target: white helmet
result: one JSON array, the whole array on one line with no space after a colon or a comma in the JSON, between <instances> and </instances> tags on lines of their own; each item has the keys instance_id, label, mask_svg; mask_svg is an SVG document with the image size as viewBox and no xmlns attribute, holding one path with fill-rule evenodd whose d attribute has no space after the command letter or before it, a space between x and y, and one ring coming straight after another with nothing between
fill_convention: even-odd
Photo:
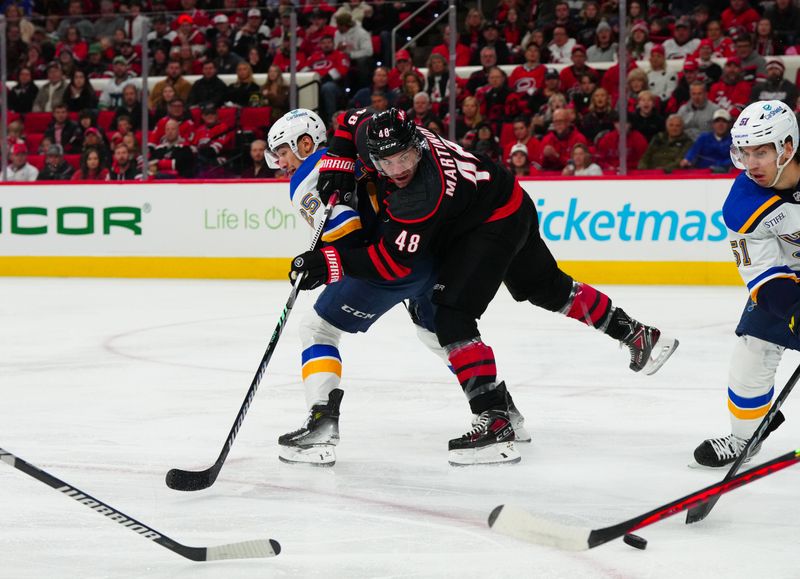
<instances>
[{"instance_id":1,"label":"white helmet","mask_svg":"<svg viewBox=\"0 0 800 579\"><path fill-rule=\"evenodd\" d=\"M797 119L789 107L781 101L777 100L755 102L749 105L740 113L731 130L732 143L731 148L731 159L736 167L748 171L743 154L742 147L749 146L755 146L772 143L776 149L778 157L776 161L778 172L770 187L775 186L783 170L792 159L793 155L780 164L780 159L785 142L791 138L794 153L797 153L800 138Z\"/></svg>"},{"instance_id":2,"label":"white helmet","mask_svg":"<svg viewBox=\"0 0 800 579\"><path fill-rule=\"evenodd\" d=\"M265 152L265 159L269 167L273 169L279 168L277 156L275 152L281 145L288 145L296 156L302 160L297 147L298 142L303 135L310 135L315 145L314 151L326 141L326 128L321 118L311 110L305 109L296 109L287 113L273 124L269 131L267 140L268 146Z\"/></svg>"}]
</instances>

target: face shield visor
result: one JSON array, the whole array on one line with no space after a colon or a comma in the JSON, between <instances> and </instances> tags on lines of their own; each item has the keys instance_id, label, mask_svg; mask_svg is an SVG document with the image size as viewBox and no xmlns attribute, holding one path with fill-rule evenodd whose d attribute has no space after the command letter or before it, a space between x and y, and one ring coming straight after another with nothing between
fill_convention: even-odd
<instances>
[{"instance_id":1,"label":"face shield visor","mask_svg":"<svg viewBox=\"0 0 800 579\"><path fill-rule=\"evenodd\" d=\"M385 177L392 179L414 174L421 157L420 153L417 147L411 147L403 151L384 158L377 158L370 154L371 160L378 172Z\"/></svg>"}]
</instances>

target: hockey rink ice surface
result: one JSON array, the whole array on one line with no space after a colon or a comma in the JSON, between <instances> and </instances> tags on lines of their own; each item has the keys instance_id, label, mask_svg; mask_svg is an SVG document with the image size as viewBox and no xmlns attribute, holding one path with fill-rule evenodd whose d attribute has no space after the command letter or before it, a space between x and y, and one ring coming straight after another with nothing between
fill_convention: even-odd
<instances>
[{"instance_id":1,"label":"hockey rink ice surface","mask_svg":"<svg viewBox=\"0 0 800 579\"><path fill-rule=\"evenodd\" d=\"M219 480L207 490L186 494L168 489L163 480L170 467L201 469L211 465L222 447L289 293L288 282L46 279L0 278L0 446L178 541L191 546L209 546L258 538L277 538L284 552L272 559L194 563L140 537L9 466L0 464L0 578L46 578L442 578L678 578L798 577L797 550L800 543L800 466L795 466L723 496L706 521L686 527L683 513L637 532L650 541L646 551L635 550L618 540L585 552L571 553L512 540L488 530L486 518L496 504L512 503L563 521L599 528L625 520L720 480L726 472L687 469L693 449L705 438L729 433L725 386L736 322L747 295L744 288L600 286L630 314L676 335L682 343L674 356L654 377L628 371L628 353L606 337L563 317L514 302L503 289L480 323L485 341L494 348L501 377L507 381L533 435L533 444L519 446L523 461L516 466L455 469L447 464L447 440L469 430L469 410L455 378L418 341L404 309L396 307L366 335L346 336L340 345L344 364L341 434L337 465L328 469L281 464L277 457L277 436L300 426L306 413L299 371L298 323L316 294L302 293ZM787 422L765 443L757 463L800 447L796 393L784 406ZM800 360L794 351L785 356L778 375L776 395Z\"/></svg>"}]
</instances>

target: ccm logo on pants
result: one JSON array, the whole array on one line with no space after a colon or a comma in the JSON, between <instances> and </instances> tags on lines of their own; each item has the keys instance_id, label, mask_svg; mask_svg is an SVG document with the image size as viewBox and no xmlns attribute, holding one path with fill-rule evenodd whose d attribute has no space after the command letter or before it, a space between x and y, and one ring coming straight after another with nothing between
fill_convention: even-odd
<instances>
[{"instance_id":1,"label":"ccm logo on pants","mask_svg":"<svg viewBox=\"0 0 800 579\"><path fill-rule=\"evenodd\" d=\"M376 317L374 313L368 313L359 311L345 304L346 305L342 305L341 309L346 312L351 314L358 318L369 319Z\"/></svg>"}]
</instances>

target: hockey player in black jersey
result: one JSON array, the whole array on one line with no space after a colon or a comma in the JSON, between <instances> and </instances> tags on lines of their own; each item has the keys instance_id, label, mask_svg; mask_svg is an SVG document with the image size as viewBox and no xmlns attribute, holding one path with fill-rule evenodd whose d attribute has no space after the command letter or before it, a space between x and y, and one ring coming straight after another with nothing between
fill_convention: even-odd
<instances>
[{"instance_id":1,"label":"hockey player in black jersey","mask_svg":"<svg viewBox=\"0 0 800 579\"><path fill-rule=\"evenodd\" d=\"M438 272L432 300L436 307L434 323L438 340L445 349L474 414L478 416L471 431L449 442L451 464L519 462L506 407L503 382L498 382L493 350L481 340L477 322L503 282L513 297L578 320L596 328L629 347L631 369L649 374L656 372L676 349L678 342L628 316L621 308L613 307L610 298L592 286L576 281L562 271L539 235L535 205L508 171L485 157L464 151L460 146L415 125L402 111L392 109L373 116L362 110L345 113L326 156L354 160L358 155L367 167L381 176L379 198L385 224L380 241L366 247L339 251L331 247L302 254L293 261L291 275L294 280L305 271L301 289L351 276L364 279L391 280L408 276L420 256L433 256ZM352 178L344 171L327 171L320 174L318 189L323 198Z\"/></svg>"}]
</instances>

